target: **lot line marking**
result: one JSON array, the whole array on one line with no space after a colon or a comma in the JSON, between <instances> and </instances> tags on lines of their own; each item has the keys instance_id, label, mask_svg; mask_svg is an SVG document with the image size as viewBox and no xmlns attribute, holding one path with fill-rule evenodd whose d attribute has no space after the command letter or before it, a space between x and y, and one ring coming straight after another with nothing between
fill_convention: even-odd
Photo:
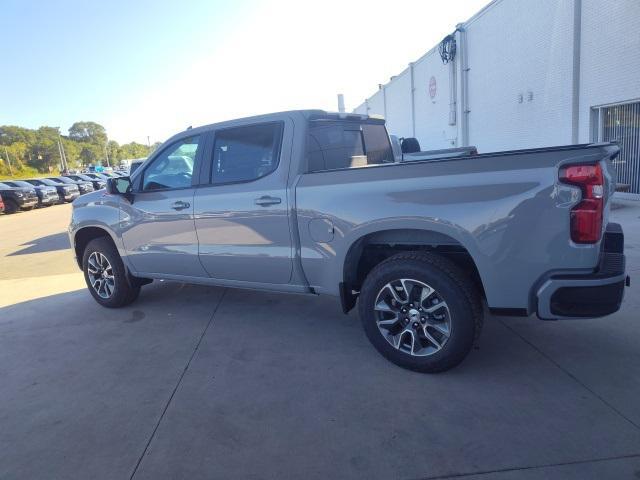
<instances>
[{"instance_id":1,"label":"lot line marking","mask_svg":"<svg viewBox=\"0 0 640 480\"><path fill-rule=\"evenodd\" d=\"M552 358L538 347L514 329L498 318L499 322L523 341L530 346L542 356L562 371L569 377L599 400L606 406L637 429L640 430L640 426L631 419L626 416L618 409L599 394L566 369L558 362Z\"/></svg>"},{"instance_id":2,"label":"lot line marking","mask_svg":"<svg viewBox=\"0 0 640 480\"><path fill-rule=\"evenodd\" d=\"M177 382L157 421L155 426L146 444L144 449L137 462L130 476L129 480L133 479L159 427L186 373L203 339L215 316L215 315L225 296L227 289L225 288L221 295L219 300L215 307L207 324L203 330L193 351L182 372L179 377Z\"/></svg>"},{"instance_id":3,"label":"lot line marking","mask_svg":"<svg viewBox=\"0 0 640 480\"><path fill-rule=\"evenodd\" d=\"M618 460L631 459L640 457L640 454L629 454L620 456L606 457L587 460L581 460L539 465L508 468L464 473L447 475L442 475L426 477L421 477L415 480L443 480L480 475L485 475L497 473L514 472L528 470L532 470L544 468L549 468L565 466L595 463Z\"/></svg>"}]
</instances>

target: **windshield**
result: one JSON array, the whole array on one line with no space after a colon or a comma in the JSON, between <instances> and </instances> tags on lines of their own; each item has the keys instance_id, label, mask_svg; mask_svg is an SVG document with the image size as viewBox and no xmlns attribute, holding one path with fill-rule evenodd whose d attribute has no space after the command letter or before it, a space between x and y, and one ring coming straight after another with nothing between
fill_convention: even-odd
<instances>
[{"instance_id":1,"label":"windshield","mask_svg":"<svg viewBox=\"0 0 640 480\"><path fill-rule=\"evenodd\" d=\"M46 185L47 185L44 181L40 180L37 180L33 179L31 180L26 180L26 182L30 183L30 184L39 186Z\"/></svg>"},{"instance_id":2,"label":"windshield","mask_svg":"<svg viewBox=\"0 0 640 480\"><path fill-rule=\"evenodd\" d=\"M67 184L75 184L75 183L72 179L64 177L59 177L51 180Z\"/></svg>"}]
</instances>

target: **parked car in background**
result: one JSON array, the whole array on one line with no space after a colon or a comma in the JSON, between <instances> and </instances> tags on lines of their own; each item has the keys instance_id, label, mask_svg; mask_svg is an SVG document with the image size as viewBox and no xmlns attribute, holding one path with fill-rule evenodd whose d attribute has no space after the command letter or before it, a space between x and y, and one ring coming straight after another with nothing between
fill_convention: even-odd
<instances>
[{"instance_id":1,"label":"parked car in background","mask_svg":"<svg viewBox=\"0 0 640 480\"><path fill-rule=\"evenodd\" d=\"M81 180L74 180L64 176L59 177L46 177L53 182L64 185L77 185L81 195L94 191L93 185L91 181Z\"/></svg>"},{"instance_id":2,"label":"parked car in background","mask_svg":"<svg viewBox=\"0 0 640 480\"><path fill-rule=\"evenodd\" d=\"M39 178L37 179L27 179L25 181L34 186L50 186L55 187L58 195L58 203L71 202L80 196L78 185L53 182L47 178Z\"/></svg>"},{"instance_id":3,"label":"parked car in background","mask_svg":"<svg viewBox=\"0 0 640 480\"><path fill-rule=\"evenodd\" d=\"M30 210L37 206L38 202L38 197L36 191L32 186L28 187L13 187L6 184L7 183L0 182L0 195L2 196L5 207L5 213L10 214L15 213L20 210Z\"/></svg>"},{"instance_id":4,"label":"parked car in background","mask_svg":"<svg viewBox=\"0 0 640 480\"><path fill-rule=\"evenodd\" d=\"M0 213L3 213L5 210L5 206L1 194L0 196Z\"/></svg>"},{"instance_id":5,"label":"parked car in background","mask_svg":"<svg viewBox=\"0 0 640 480\"><path fill-rule=\"evenodd\" d=\"M102 189L106 187L106 179L99 179L93 178L85 174L69 174L64 176L73 180L78 181L87 181L92 183L94 190L98 190Z\"/></svg>"},{"instance_id":6,"label":"parked car in background","mask_svg":"<svg viewBox=\"0 0 640 480\"><path fill-rule=\"evenodd\" d=\"M624 240L621 225L609 221L609 210L616 183L613 162L621 149L611 142L481 154L450 152L449 158L427 152L424 159L397 163L383 120L358 115L299 110L237 120L186 130L167 141L131 176L108 180L106 193L89 194L74 202L69 233L79 266L83 271L89 292L100 305L116 308L133 302L143 285L154 279L285 292L332 295L339 300L345 313L356 306L367 337L383 356L402 367L425 372L447 371L462 361L480 335L485 307L495 315L526 316L536 313L541 320L603 317L619 310L629 279L625 273Z\"/></svg>"},{"instance_id":7,"label":"parked car in background","mask_svg":"<svg viewBox=\"0 0 640 480\"><path fill-rule=\"evenodd\" d=\"M36 193L38 197L38 207L42 207L49 206L53 205L57 203L59 198L55 187L45 186L38 186L32 185L23 180L12 180L9 181L2 182L12 187L32 188L35 189Z\"/></svg>"},{"instance_id":8,"label":"parked car in background","mask_svg":"<svg viewBox=\"0 0 640 480\"><path fill-rule=\"evenodd\" d=\"M108 178L117 178L119 175L116 174L112 171L104 171L100 172L100 174Z\"/></svg>"},{"instance_id":9,"label":"parked car in background","mask_svg":"<svg viewBox=\"0 0 640 480\"><path fill-rule=\"evenodd\" d=\"M94 172L92 173L91 172L83 174L90 178L94 180L100 180L106 182L110 177L103 174L102 173Z\"/></svg>"}]
</instances>

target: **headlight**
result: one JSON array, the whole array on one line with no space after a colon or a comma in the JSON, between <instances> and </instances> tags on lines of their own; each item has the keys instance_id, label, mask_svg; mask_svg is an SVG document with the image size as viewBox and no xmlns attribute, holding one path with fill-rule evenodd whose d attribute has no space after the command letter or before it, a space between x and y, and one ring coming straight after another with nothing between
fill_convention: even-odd
<instances>
[{"instance_id":1,"label":"headlight","mask_svg":"<svg viewBox=\"0 0 640 480\"><path fill-rule=\"evenodd\" d=\"M16 197L20 198L24 196L24 194L20 192L15 192Z\"/></svg>"}]
</instances>

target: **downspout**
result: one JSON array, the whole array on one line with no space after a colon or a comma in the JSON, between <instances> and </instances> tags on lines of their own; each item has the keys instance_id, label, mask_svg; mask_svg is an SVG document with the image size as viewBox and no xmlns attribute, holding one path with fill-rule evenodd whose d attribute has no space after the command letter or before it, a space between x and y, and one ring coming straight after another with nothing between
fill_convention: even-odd
<instances>
[{"instance_id":1,"label":"downspout","mask_svg":"<svg viewBox=\"0 0 640 480\"><path fill-rule=\"evenodd\" d=\"M573 53L572 76L572 131L571 140L573 144L579 143L580 113L580 86L581 64L581 31L582 9L582 0L574 0L573 23Z\"/></svg>"},{"instance_id":2,"label":"downspout","mask_svg":"<svg viewBox=\"0 0 640 480\"><path fill-rule=\"evenodd\" d=\"M460 94L462 116L460 120L461 130L461 142L463 147L469 146L469 112L470 114L468 96L468 78L469 70L468 63L467 44L466 29L464 24L457 24L456 29L459 33L460 44L461 74L461 96Z\"/></svg>"},{"instance_id":3,"label":"downspout","mask_svg":"<svg viewBox=\"0 0 640 480\"><path fill-rule=\"evenodd\" d=\"M412 61L409 65L410 71L410 79L411 97L410 95L411 101L411 115L412 133L412 137L416 138L416 129L415 106L415 85L414 68L414 64Z\"/></svg>"},{"instance_id":4,"label":"downspout","mask_svg":"<svg viewBox=\"0 0 640 480\"><path fill-rule=\"evenodd\" d=\"M448 124L455 127L457 118L457 75L456 76L457 62L455 58L453 61L449 62L449 102L450 106L449 113L449 120Z\"/></svg>"}]
</instances>

